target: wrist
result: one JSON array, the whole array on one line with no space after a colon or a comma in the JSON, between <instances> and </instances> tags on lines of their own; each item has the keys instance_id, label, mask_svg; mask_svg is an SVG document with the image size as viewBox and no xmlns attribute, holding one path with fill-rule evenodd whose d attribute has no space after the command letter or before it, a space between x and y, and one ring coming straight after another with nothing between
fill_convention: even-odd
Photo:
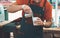
<instances>
[{"instance_id":1,"label":"wrist","mask_svg":"<svg viewBox=\"0 0 60 38\"><path fill-rule=\"evenodd\" d=\"M44 25L47 23L43 22L43 26Z\"/></svg>"},{"instance_id":2,"label":"wrist","mask_svg":"<svg viewBox=\"0 0 60 38\"><path fill-rule=\"evenodd\" d=\"M43 24L45 27L46 24L46 20L44 20Z\"/></svg>"},{"instance_id":3,"label":"wrist","mask_svg":"<svg viewBox=\"0 0 60 38\"><path fill-rule=\"evenodd\" d=\"M25 7L25 5L22 5L22 9L26 8Z\"/></svg>"}]
</instances>

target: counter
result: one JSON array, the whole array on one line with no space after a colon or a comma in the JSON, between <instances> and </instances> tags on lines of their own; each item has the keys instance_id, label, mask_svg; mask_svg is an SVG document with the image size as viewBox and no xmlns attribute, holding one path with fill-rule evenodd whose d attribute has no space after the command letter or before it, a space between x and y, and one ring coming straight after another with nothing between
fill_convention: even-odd
<instances>
[{"instance_id":1,"label":"counter","mask_svg":"<svg viewBox=\"0 0 60 38\"><path fill-rule=\"evenodd\" d=\"M44 32L43 30L44 34L44 38L60 38L60 28L58 28L54 27L56 28L43 28Z\"/></svg>"},{"instance_id":2,"label":"counter","mask_svg":"<svg viewBox=\"0 0 60 38\"><path fill-rule=\"evenodd\" d=\"M60 28L55 28L57 27L53 28L43 28L44 31L60 31ZM0 22L0 27L2 27L6 24L10 23L12 21L3 21L5 22Z\"/></svg>"},{"instance_id":3,"label":"counter","mask_svg":"<svg viewBox=\"0 0 60 38\"><path fill-rule=\"evenodd\" d=\"M0 22L0 27L2 27L6 24L10 23L12 21L3 21L5 22Z\"/></svg>"},{"instance_id":4,"label":"counter","mask_svg":"<svg viewBox=\"0 0 60 38\"><path fill-rule=\"evenodd\" d=\"M44 31L60 31L60 28L54 27L56 28L43 28Z\"/></svg>"},{"instance_id":5,"label":"counter","mask_svg":"<svg viewBox=\"0 0 60 38\"><path fill-rule=\"evenodd\" d=\"M60 38L60 28L55 28L57 27L53 28L43 28L44 36L44 38ZM10 23L12 21L5 21L0 23L0 28L2 27L6 24ZM6 33L8 35L10 33L5 32L5 34L3 31L5 37ZM0 34L1 32L0 36L2 34L2 30L0 29ZM3 37L3 36L2 35L2 37ZM7 36L6 35L6 37L7 37Z\"/></svg>"}]
</instances>

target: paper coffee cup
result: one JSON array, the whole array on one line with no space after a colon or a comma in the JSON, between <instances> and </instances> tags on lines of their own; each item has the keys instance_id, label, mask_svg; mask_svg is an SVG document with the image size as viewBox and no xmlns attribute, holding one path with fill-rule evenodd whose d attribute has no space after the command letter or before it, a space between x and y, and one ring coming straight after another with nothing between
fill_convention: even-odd
<instances>
[{"instance_id":1,"label":"paper coffee cup","mask_svg":"<svg viewBox=\"0 0 60 38\"><path fill-rule=\"evenodd\" d=\"M34 22L39 18L37 17L33 17L33 25L39 25Z\"/></svg>"},{"instance_id":2,"label":"paper coffee cup","mask_svg":"<svg viewBox=\"0 0 60 38\"><path fill-rule=\"evenodd\" d=\"M33 15L31 14L25 14L25 17L31 17Z\"/></svg>"}]
</instances>

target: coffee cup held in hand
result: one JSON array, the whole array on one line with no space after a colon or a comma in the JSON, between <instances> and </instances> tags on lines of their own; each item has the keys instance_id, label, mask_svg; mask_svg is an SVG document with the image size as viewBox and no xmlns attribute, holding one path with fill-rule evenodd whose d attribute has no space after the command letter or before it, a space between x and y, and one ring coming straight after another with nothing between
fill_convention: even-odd
<instances>
[{"instance_id":1,"label":"coffee cup held in hand","mask_svg":"<svg viewBox=\"0 0 60 38\"><path fill-rule=\"evenodd\" d=\"M33 25L39 25L34 22L39 18L37 17L33 17Z\"/></svg>"},{"instance_id":2,"label":"coffee cup held in hand","mask_svg":"<svg viewBox=\"0 0 60 38\"><path fill-rule=\"evenodd\" d=\"M27 17L31 17L33 15L31 14L25 14L26 19Z\"/></svg>"}]
</instances>

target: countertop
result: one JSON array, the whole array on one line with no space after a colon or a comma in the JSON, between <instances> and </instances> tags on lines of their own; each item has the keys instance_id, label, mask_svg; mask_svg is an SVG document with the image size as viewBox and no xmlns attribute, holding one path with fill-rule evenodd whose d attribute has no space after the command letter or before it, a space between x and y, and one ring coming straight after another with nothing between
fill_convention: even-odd
<instances>
[{"instance_id":1,"label":"countertop","mask_svg":"<svg viewBox=\"0 0 60 38\"><path fill-rule=\"evenodd\" d=\"M6 24L10 23L12 21L2 21L4 22L0 22L0 27L2 27Z\"/></svg>"},{"instance_id":2,"label":"countertop","mask_svg":"<svg viewBox=\"0 0 60 38\"><path fill-rule=\"evenodd\" d=\"M43 28L44 31L48 31L46 30L51 31L53 31L51 30L56 31L60 31L60 28L54 27L56 28ZM3 21L5 22L0 22L0 27L2 27L6 24L10 23L12 21Z\"/></svg>"}]
</instances>

